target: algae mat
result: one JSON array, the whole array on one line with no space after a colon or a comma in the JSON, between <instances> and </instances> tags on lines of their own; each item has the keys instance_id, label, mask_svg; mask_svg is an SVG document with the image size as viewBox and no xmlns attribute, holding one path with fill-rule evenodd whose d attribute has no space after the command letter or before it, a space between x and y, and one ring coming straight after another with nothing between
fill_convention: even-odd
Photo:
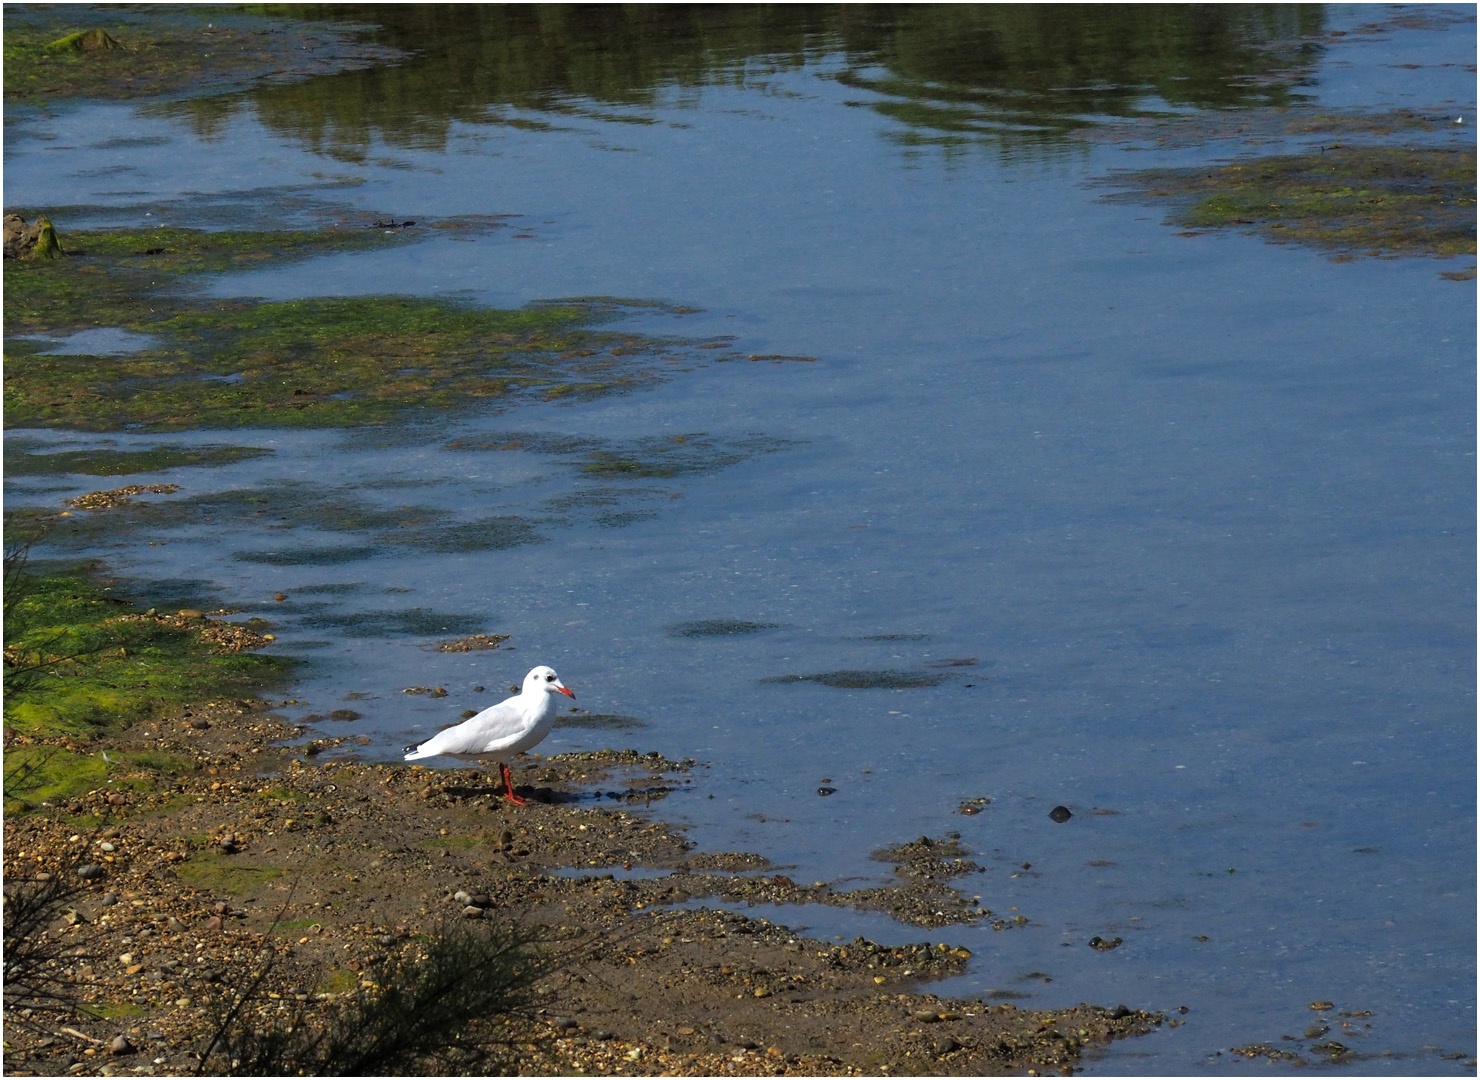
<instances>
[{"instance_id":1,"label":"algae mat","mask_svg":"<svg viewBox=\"0 0 1480 1080\"><path fill-rule=\"evenodd\" d=\"M409 231L350 229L292 232L155 229L63 233L66 258L44 263L9 261L5 264L6 397L7 425L96 431L260 427L317 427L383 423L414 409L456 409L491 400L595 396L651 383L690 343L598 328L631 307L656 308L603 298L531 304L520 310L488 309L441 299L388 296L299 299L281 302L209 298L197 288L201 274L408 242ZM48 353L37 337L58 337L101 326L149 336L135 352L105 355Z\"/></svg>"}]
</instances>

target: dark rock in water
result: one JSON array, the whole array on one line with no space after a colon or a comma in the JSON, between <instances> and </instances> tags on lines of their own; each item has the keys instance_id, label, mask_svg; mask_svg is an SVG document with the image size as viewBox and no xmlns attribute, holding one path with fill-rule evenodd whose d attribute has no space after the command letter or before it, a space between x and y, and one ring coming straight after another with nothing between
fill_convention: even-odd
<instances>
[{"instance_id":1,"label":"dark rock in water","mask_svg":"<svg viewBox=\"0 0 1480 1080\"><path fill-rule=\"evenodd\" d=\"M824 797L834 794L837 789L829 786L822 786L817 789L818 795Z\"/></svg>"},{"instance_id":2,"label":"dark rock in water","mask_svg":"<svg viewBox=\"0 0 1480 1080\"><path fill-rule=\"evenodd\" d=\"M1050 819L1057 823L1062 823L1068 820L1072 817L1071 811L1066 807L1062 805L1057 805L1049 813Z\"/></svg>"},{"instance_id":3,"label":"dark rock in water","mask_svg":"<svg viewBox=\"0 0 1480 1080\"><path fill-rule=\"evenodd\" d=\"M1119 937L1115 937L1107 940L1096 936L1091 939L1088 943L1090 947L1100 951L1107 951L1112 950L1120 946L1124 941Z\"/></svg>"}]
</instances>

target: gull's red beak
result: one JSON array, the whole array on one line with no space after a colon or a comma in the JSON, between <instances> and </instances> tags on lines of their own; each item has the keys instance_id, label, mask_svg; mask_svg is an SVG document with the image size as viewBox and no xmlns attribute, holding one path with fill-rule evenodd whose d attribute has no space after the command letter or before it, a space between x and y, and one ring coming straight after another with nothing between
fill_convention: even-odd
<instances>
[{"instance_id":1,"label":"gull's red beak","mask_svg":"<svg viewBox=\"0 0 1480 1080\"><path fill-rule=\"evenodd\" d=\"M574 699L575 697L574 693L569 689L562 685L558 685L554 688L560 692Z\"/></svg>"}]
</instances>

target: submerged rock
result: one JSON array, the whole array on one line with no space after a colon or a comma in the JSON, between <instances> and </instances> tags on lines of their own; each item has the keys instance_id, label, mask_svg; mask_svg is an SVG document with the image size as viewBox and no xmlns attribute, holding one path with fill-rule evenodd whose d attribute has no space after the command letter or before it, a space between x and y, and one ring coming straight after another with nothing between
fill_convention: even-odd
<instances>
[{"instance_id":1,"label":"submerged rock","mask_svg":"<svg viewBox=\"0 0 1480 1080\"><path fill-rule=\"evenodd\" d=\"M46 51L52 53L87 53L117 49L121 47L118 41L110 36L107 32L99 28L93 28L67 35L46 45Z\"/></svg>"},{"instance_id":2,"label":"submerged rock","mask_svg":"<svg viewBox=\"0 0 1480 1080\"><path fill-rule=\"evenodd\" d=\"M28 225L19 214L9 214L4 217L4 259L51 259L60 258L64 255L54 227L45 215L38 216L35 222Z\"/></svg>"}]
</instances>

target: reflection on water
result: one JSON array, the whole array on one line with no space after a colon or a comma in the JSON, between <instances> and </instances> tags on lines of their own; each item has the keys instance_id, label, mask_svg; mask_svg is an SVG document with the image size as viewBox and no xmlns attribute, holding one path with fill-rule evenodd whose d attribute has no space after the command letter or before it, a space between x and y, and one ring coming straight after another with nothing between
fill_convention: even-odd
<instances>
[{"instance_id":1,"label":"reflection on water","mask_svg":"<svg viewBox=\"0 0 1480 1080\"><path fill-rule=\"evenodd\" d=\"M708 84L764 89L771 75L827 59L835 77L860 93L857 102L894 121L886 136L902 146L953 145L986 140L1010 152L1061 153L1066 133L1099 117L1132 117L1165 110L1290 104L1321 51L1310 39L1325 23L1320 6L1248 5L435 5L349 5L287 5L303 17L381 23L376 39L411 54L403 63L255 90L244 97L200 98L168 105L167 114L188 117L203 138L217 133L248 99L267 127L346 161L361 161L376 140L406 149L441 150L456 122L552 129L594 120L635 124L659 123L654 106L684 103L686 92Z\"/></svg>"}]
</instances>

